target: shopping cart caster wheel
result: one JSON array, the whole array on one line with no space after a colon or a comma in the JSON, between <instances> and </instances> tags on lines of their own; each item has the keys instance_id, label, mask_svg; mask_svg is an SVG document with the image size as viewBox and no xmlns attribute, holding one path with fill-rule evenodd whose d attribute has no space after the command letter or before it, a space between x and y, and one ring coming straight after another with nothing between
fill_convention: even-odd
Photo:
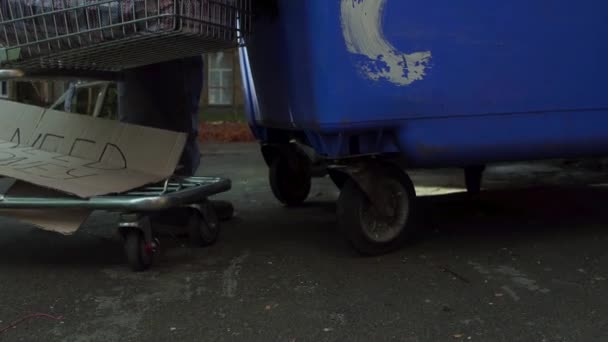
<instances>
[{"instance_id":1,"label":"shopping cart caster wheel","mask_svg":"<svg viewBox=\"0 0 608 342\"><path fill-rule=\"evenodd\" d=\"M220 223L214 209L210 203L206 203L199 206L200 209L192 209L189 217L188 228L188 233L191 245L195 247L205 247L214 244L218 239L220 231Z\"/></svg>"},{"instance_id":2,"label":"shopping cart caster wheel","mask_svg":"<svg viewBox=\"0 0 608 342\"><path fill-rule=\"evenodd\" d=\"M269 175L269 180L272 192L277 199L286 206L297 206L303 203L307 198L311 190L312 168L310 159L307 154L296 147L290 147L283 151L279 155L275 157L270 166Z\"/></svg>"},{"instance_id":3,"label":"shopping cart caster wheel","mask_svg":"<svg viewBox=\"0 0 608 342\"><path fill-rule=\"evenodd\" d=\"M465 174L465 183L468 194L475 195L481 193L481 188L483 176L485 170L485 166L470 166L465 168L464 172Z\"/></svg>"},{"instance_id":4,"label":"shopping cart caster wheel","mask_svg":"<svg viewBox=\"0 0 608 342\"><path fill-rule=\"evenodd\" d=\"M158 249L159 245L158 241L154 240L148 243L145 240L143 232L137 229L130 229L124 232L125 243L124 244L127 260L131 269L136 272L144 271L150 268L152 264L154 256Z\"/></svg>"},{"instance_id":5,"label":"shopping cart caster wheel","mask_svg":"<svg viewBox=\"0 0 608 342\"><path fill-rule=\"evenodd\" d=\"M340 228L352 246L361 254L371 256L384 254L392 251L402 246L413 230L410 223L415 199L415 190L410 178L402 171L395 167L387 167L383 176L374 181L375 195L379 199L375 205L355 181L349 178L343 185L337 204L338 219Z\"/></svg>"}]
</instances>

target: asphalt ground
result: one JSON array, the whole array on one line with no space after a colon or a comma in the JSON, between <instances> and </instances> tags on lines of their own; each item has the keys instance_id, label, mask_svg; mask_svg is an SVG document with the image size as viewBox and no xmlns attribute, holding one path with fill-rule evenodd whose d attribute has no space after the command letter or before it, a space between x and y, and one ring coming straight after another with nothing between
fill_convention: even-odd
<instances>
[{"instance_id":1,"label":"asphalt ground","mask_svg":"<svg viewBox=\"0 0 608 342\"><path fill-rule=\"evenodd\" d=\"M234 189L220 197L234 202L237 217L224 224L220 241L212 247L200 249L189 248L185 241L171 236L162 238L162 252L152 269L144 273L132 273L125 264L122 246L116 234L116 214L95 213L75 235L67 237L48 232L8 219L0 219L0 329L35 312L61 317L32 317L0 334L0 341L510 341L603 341L608 339L608 251L606 247L608 240L608 187L587 185L601 180L603 173L586 171L556 163L516 164L489 168L483 193L473 200L463 193L461 170L412 171L419 198L417 215L418 233L402 250L381 257L363 258L354 253L338 231L335 213L336 187L326 178L315 180L309 201L301 208L283 208L273 197L268 187L267 170L255 144L207 145L200 174L231 177Z\"/></svg>"}]
</instances>

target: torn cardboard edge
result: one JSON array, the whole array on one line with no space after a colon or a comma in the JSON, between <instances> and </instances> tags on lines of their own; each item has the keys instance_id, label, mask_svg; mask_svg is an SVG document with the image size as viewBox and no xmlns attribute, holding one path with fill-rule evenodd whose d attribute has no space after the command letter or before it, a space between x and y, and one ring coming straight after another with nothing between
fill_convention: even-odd
<instances>
[{"instance_id":1,"label":"torn cardboard edge","mask_svg":"<svg viewBox=\"0 0 608 342\"><path fill-rule=\"evenodd\" d=\"M0 209L0 216L12 218L29 224L41 229L65 235L71 235L77 231L88 218L94 210L88 209ZM72 197L61 192L9 178L3 178L0 185L3 195L11 197L37 197L35 198Z\"/></svg>"},{"instance_id":2,"label":"torn cardboard edge","mask_svg":"<svg viewBox=\"0 0 608 342\"><path fill-rule=\"evenodd\" d=\"M164 180L172 175L181 156L186 140L186 134L153 128L121 123L115 121L46 109L14 102L0 101L0 175L9 177L83 198L123 192Z\"/></svg>"}]
</instances>

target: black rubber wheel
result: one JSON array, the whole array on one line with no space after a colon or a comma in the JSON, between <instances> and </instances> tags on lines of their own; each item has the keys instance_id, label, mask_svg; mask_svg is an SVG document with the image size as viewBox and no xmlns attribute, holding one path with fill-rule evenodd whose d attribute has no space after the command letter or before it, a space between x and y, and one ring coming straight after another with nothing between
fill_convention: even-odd
<instances>
[{"instance_id":1,"label":"black rubber wheel","mask_svg":"<svg viewBox=\"0 0 608 342\"><path fill-rule=\"evenodd\" d=\"M310 158L302 151L295 147L290 147L287 152L283 152L276 156L270 165L269 178L271 189L275 197L283 204L289 206L297 206L303 203L307 198L310 192L312 175L311 174L312 168Z\"/></svg>"},{"instance_id":2,"label":"black rubber wheel","mask_svg":"<svg viewBox=\"0 0 608 342\"><path fill-rule=\"evenodd\" d=\"M470 195L475 195L480 193L482 184L483 174L485 170L485 166L470 166L465 168L464 172L465 174L465 183L467 191Z\"/></svg>"},{"instance_id":3,"label":"black rubber wheel","mask_svg":"<svg viewBox=\"0 0 608 342\"><path fill-rule=\"evenodd\" d=\"M204 247L212 245L218 240L220 231L220 223L215 211L211 205L205 204L201 206L201 211L195 209L191 209L187 226L190 243L195 247Z\"/></svg>"},{"instance_id":4,"label":"black rubber wheel","mask_svg":"<svg viewBox=\"0 0 608 342\"><path fill-rule=\"evenodd\" d=\"M232 203L227 201L221 200L210 200L209 202L217 216L220 221L228 221L234 217L234 207Z\"/></svg>"},{"instance_id":5,"label":"black rubber wheel","mask_svg":"<svg viewBox=\"0 0 608 342\"><path fill-rule=\"evenodd\" d=\"M152 264L154 251L146 243L142 232L136 229L127 230L124 235L125 240L124 243L125 252L129 266L134 272L140 272L149 269Z\"/></svg>"},{"instance_id":6,"label":"black rubber wheel","mask_svg":"<svg viewBox=\"0 0 608 342\"><path fill-rule=\"evenodd\" d=\"M354 180L348 179L343 186L337 203L339 226L352 246L361 254L371 256L384 254L395 250L402 246L413 231L412 216L414 210L415 194L414 186L406 173L396 167L387 165L382 177L375 182L377 195L385 196L386 211L380 210L373 205L368 197Z\"/></svg>"}]
</instances>

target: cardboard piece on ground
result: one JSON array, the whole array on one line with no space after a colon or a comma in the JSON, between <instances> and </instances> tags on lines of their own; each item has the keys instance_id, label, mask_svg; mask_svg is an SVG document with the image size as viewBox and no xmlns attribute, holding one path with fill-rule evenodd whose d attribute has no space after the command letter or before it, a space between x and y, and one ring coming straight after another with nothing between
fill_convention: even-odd
<instances>
[{"instance_id":1,"label":"cardboard piece on ground","mask_svg":"<svg viewBox=\"0 0 608 342\"><path fill-rule=\"evenodd\" d=\"M165 179L174 172L185 144L186 134L121 123L113 121L57 111L6 101L0 101L0 174L44 187L86 198L106 194L123 192Z\"/></svg>"},{"instance_id":2,"label":"cardboard piece on ground","mask_svg":"<svg viewBox=\"0 0 608 342\"><path fill-rule=\"evenodd\" d=\"M0 209L0 215L18 220L35 226L40 229L66 235L71 235L75 233L91 214L91 211L83 209L71 209L48 211L50 210L32 209L21 209L17 210L5 209Z\"/></svg>"},{"instance_id":3,"label":"cardboard piece on ground","mask_svg":"<svg viewBox=\"0 0 608 342\"><path fill-rule=\"evenodd\" d=\"M92 210L86 209L45 210L41 209L0 209L0 215L4 217L10 217L28 223L45 230L67 235L75 233L91 214ZM58 197L68 197L63 193L20 181L16 181L5 193L6 196L47 198Z\"/></svg>"},{"instance_id":4,"label":"cardboard piece on ground","mask_svg":"<svg viewBox=\"0 0 608 342\"><path fill-rule=\"evenodd\" d=\"M0 100L0 175L18 179L5 194L9 196L30 197L65 197L71 195L85 198L126 191L165 179L173 173L179 160L186 141L186 134L133 125L123 124L118 122L45 109L33 106ZM26 210L0 209L0 215L12 217L46 230L67 234L74 233L90 215L91 210L83 209L57 210L30 209Z\"/></svg>"}]
</instances>

